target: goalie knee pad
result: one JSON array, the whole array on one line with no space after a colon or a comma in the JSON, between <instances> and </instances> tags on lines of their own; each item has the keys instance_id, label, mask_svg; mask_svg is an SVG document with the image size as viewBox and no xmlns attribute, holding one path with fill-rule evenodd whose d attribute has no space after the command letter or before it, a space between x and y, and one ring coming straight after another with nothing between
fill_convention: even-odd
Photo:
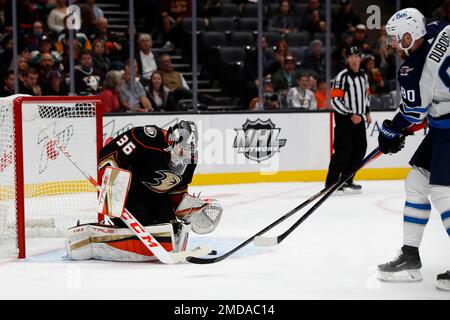
<instances>
[{"instance_id":1,"label":"goalie knee pad","mask_svg":"<svg viewBox=\"0 0 450 320\"><path fill-rule=\"evenodd\" d=\"M408 175L405 181L406 199L404 210L404 245L419 247L422 239L425 228L430 216L431 210L431 205L428 197L430 193L429 176L429 172L422 168L414 167Z\"/></svg>"},{"instance_id":2,"label":"goalie knee pad","mask_svg":"<svg viewBox=\"0 0 450 320\"><path fill-rule=\"evenodd\" d=\"M192 231L198 234L205 234L214 231L220 221L223 210L219 202L213 199L202 199L194 197L186 193L177 208L175 213L178 218L192 225Z\"/></svg>"}]
</instances>

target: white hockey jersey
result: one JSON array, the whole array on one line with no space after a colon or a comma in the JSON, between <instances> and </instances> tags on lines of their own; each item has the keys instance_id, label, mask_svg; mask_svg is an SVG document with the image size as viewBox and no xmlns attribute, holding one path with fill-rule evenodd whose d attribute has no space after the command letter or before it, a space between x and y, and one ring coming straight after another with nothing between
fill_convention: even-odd
<instances>
[{"instance_id":1,"label":"white hockey jersey","mask_svg":"<svg viewBox=\"0 0 450 320\"><path fill-rule=\"evenodd\" d=\"M399 112L394 119L394 126L399 129L403 129L411 125L421 123L427 116L430 127L443 128L450 128L450 26L447 22L438 21L429 23L426 27L427 32L424 44L404 61L398 72L397 78L400 84L401 96L401 100L399 108Z\"/></svg>"}]
</instances>

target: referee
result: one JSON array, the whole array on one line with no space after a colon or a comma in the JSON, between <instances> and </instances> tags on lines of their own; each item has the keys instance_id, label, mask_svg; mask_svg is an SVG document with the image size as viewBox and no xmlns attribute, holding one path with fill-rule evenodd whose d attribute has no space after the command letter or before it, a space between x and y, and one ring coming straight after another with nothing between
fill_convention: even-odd
<instances>
[{"instance_id":1,"label":"referee","mask_svg":"<svg viewBox=\"0 0 450 320\"><path fill-rule=\"evenodd\" d=\"M360 69L361 59L359 47L353 46L346 49L346 68L339 72L335 78L331 91L331 101L334 111L335 126L334 131L334 151L329 166L326 182L327 187L337 182L341 177L346 175L355 170L363 159L367 150L366 127L365 122L370 123L372 120L370 115L369 102L369 85L368 78L364 70ZM352 176L345 185L337 191L341 193L361 193L361 185L354 184Z\"/></svg>"}]
</instances>

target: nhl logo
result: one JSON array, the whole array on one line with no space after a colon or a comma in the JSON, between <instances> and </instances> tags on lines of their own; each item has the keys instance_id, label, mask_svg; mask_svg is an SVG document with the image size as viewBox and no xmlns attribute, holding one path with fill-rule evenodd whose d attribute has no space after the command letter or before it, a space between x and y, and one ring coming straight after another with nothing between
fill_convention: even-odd
<instances>
[{"instance_id":1,"label":"nhl logo","mask_svg":"<svg viewBox=\"0 0 450 320\"><path fill-rule=\"evenodd\" d=\"M245 157L251 160L256 161L259 163L272 157L276 152L280 152L280 148L285 146L286 142L286 139L278 139L281 128L276 128L274 123L269 119L265 121L258 119L254 121L247 120L243 125L241 129L235 129L237 133L234 142L233 147L236 148L238 153L243 153Z\"/></svg>"}]
</instances>

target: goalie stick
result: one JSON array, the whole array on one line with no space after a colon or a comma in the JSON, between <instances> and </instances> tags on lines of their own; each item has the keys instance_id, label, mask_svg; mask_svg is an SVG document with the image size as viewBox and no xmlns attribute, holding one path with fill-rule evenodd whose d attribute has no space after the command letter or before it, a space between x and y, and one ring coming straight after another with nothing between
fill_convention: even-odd
<instances>
[{"instance_id":1,"label":"goalie stick","mask_svg":"<svg viewBox=\"0 0 450 320\"><path fill-rule=\"evenodd\" d=\"M202 258L191 256L186 258L187 261L196 264L210 264L219 262L230 256L244 247L255 240L259 236L270 230L279 224L284 221L297 212L318 198L322 195L324 195L320 202L318 206L316 203L314 210L312 208L308 211L309 215L320 206L320 204L328 198L335 190L339 188L341 183L346 183L339 181L333 185L323 189L275 221L271 224L260 231L237 246L233 249L220 256L216 257L206 258ZM382 154L377 148L369 154L363 161L361 164L349 177L355 173L364 166L377 157ZM305 217L299 224L305 219L308 217ZM293 231L294 227L289 233ZM301 219L306 215L305 214Z\"/></svg>"},{"instance_id":2,"label":"goalie stick","mask_svg":"<svg viewBox=\"0 0 450 320\"><path fill-rule=\"evenodd\" d=\"M123 213L120 218L127 226L127 227L133 231L138 238L145 246L160 262L167 264L173 264L185 261L187 256L193 256L198 257L207 255L213 251L209 245L202 245L191 251L177 252L172 253L165 250L165 249L142 225L125 207ZM40 129L45 133L48 138L66 157L80 172L98 191L100 187L95 179L87 172L77 164L78 163L58 139L51 134L46 126L44 126Z\"/></svg>"}]
</instances>

